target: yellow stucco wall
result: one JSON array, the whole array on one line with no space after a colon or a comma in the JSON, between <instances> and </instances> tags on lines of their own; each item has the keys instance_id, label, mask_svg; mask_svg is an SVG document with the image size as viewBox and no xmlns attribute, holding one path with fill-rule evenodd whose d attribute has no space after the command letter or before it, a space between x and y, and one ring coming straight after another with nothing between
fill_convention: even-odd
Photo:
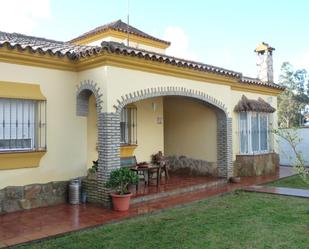
<instances>
[{"instance_id":1,"label":"yellow stucco wall","mask_svg":"<svg viewBox=\"0 0 309 249\"><path fill-rule=\"evenodd\" d=\"M230 104L231 96L231 91L230 86L219 84L215 84L203 82L163 75L127 69L116 67L108 66L107 69L106 78L107 84L106 84L108 96L107 97L107 108L106 106L108 112L114 112L115 110L114 105L117 105L117 99L121 100L121 97L139 90L154 88L159 87L168 87L172 86L183 87L187 89L202 91L211 96L224 103L227 106L229 113L232 109Z\"/></svg>"},{"instance_id":2,"label":"yellow stucco wall","mask_svg":"<svg viewBox=\"0 0 309 249\"><path fill-rule=\"evenodd\" d=\"M40 84L42 92L47 100L47 152L38 168L7 170L0 170L0 189L10 185L24 185L34 183L43 183L51 181L67 180L77 176L85 175L89 162L93 160L90 152L87 148L91 140L87 140L87 127L93 126L94 117L90 114L91 118L76 116L76 87L82 80L92 80L97 83L103 95L103 112L114 112L118 99L125 95L136 91L158 87L168 87L175 86L193 90L202 91L227 105L229 115L233 118L233 153L235 159L235 154L238 150L238 138L234 130L238 125L238 119L233 109L243 92L231 91L230 86L197 81L169 76L109 66L105 66L76 73L72 72L27 66L4 63L0 63L0 80L25 83ZM163 115L162 98L157 98L158 103L156 113L152 112L151 99L135 103L138 107L138 118L144 120L138 128L138 141L139 145L135 152L139 161L148 161L151 154L164 149L164 137L163 124L156 124L157 117ZM256 98L261 95L266 101L269 96L250 93L246 93L247 98ZM272 97L272 105L276 107L276 97ZM91 125L87 124L92 121Z\"/></svg>"},{"instance_id":3,"label":"yellow stucco wall","mask_svg":"<svg viewBox=\"0 0 309 249\"><path fill-rule=\"evenodd\" d=\"M163 117L163 97L158 97L156 98L152 98L140 101L134 103L137 108L137 137L138 145L134 153L136 157L138 162L147 161L151 161L151 155L156 153L159 151L164 151L164 140L163 123L157 121ZM153 104L155 104L155 108L153 108Z\"/></svg>"},{"instance_id":4,"label":"yellow stucco wall","mask_svg":"<svg viewBox=\"0 0 309 249\"><path fill-rule=\"evenodd\" d=\"M89 99L88 113L87 122L87 167L89 168L93 165L92 161L94 161L98 159L98 152L97 148L98 136L97 119L96 100L94 95L92 94Z\"/></svg>"},{"instance_id":5,"label":"yellow stucco wall","mask_svg":"<svg viewBox=\"0 0 309 249\"><path fill-rule=\"evenodd\" d=\"M20 169L10 170L0 170L0 189L7 186L18 185L24 185L34 183L43 183L56 180L67 180L76 176L85 175L86 171L86 160L87 142L86 137L87 121L85 118L76 116L76 86L79 81L76 73L57 70L10 64L4 63L0 63L0 79L4 81L20 82L25 83L40 84L41 90L47 100L47 152L41 160L41 165L37 168Z\"/></svg>"},{"instance_id":6,"label":"yellow stucco wall","mask_svg":"<svg viewBox=\"0 0 309 249\"><path fill-rule=\"evenodd\" d=\"M217 130L217 121L215 112L208 107L192 99L183 97L164 97L164 146L166 155L184 155L191 158L209 161L213 162L217 161L217 136L216 138Z\"/></svg>"}]
</instances>

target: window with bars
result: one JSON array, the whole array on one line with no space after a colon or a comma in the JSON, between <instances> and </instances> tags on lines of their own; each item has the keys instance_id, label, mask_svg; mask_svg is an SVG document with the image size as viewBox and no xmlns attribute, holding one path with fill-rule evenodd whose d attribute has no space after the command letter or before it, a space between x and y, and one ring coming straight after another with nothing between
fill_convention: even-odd
<instances>
[{"instance_id":1,"label":"window with bars","mask_svg":"<svg viewBox=\"0 0 309 249\"><path fill-rule=\"evenodd\" d=\"M240 145L240 154L253 154L264 153L270 151L270 141L269 120L270 118L268 113L248 112L241 112L239 115L239 123Z\"/></svg>"},{"instance_id":2,"label":"window with bars","mask_svg":"<svg viewBox=\"0 0 309 249\"><path fill-rule=\"evenodd\" d=\"M46 150L46 101L29 100L0 98L0 152L21 151L35 151Z\"/></svg>"},{"instance_id":3,"label":"window with bars","mask_svg":"<svg viewBox=\"0 0 309 249\"><path fill-rule=\"evenodd\" d=\"M128 145L133 144L137 144L137 109L136 107L132 105L133 106L128 106L123 108L121 112L120 124L121 136L121 144L126 144Z\"/></svg>"}]
</instances>

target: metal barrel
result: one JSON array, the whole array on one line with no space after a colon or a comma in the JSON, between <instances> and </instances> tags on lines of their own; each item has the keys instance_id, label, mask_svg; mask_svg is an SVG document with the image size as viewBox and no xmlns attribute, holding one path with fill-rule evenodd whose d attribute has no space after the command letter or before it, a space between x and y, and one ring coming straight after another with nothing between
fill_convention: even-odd
<instances>
[{"instance_id":1,"label":"metal barrel","mask_svg":"<svg viewBox=\"0 0 309 249\"><path fill-rule=\"evenodd\" d=\"M74 205L79 204L80 204L81 194L81 184L79 179L74 179L70 181L69 186L69 203Z\"/></svg>"}]
</instances>

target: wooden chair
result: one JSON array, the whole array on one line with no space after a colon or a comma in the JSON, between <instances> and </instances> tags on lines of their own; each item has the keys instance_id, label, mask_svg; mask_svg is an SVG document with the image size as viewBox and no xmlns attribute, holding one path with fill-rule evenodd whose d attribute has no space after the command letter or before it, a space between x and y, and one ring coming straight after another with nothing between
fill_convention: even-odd
<instances>
[{"instance_id":1,"label":"wooden chair","mask_svg":"<svg viewBox=\"0 0 309 249\"><path fill-rule=\"evenodd\" d=\"M160 170L160 177L162 177L162 173L164 172L165 178L167 181L169 178L169 162L165 157L161 151L158 152L158 153L152 156L152 163L159 165L160 165L161 169Z\"/></svg>"}]
</instances>

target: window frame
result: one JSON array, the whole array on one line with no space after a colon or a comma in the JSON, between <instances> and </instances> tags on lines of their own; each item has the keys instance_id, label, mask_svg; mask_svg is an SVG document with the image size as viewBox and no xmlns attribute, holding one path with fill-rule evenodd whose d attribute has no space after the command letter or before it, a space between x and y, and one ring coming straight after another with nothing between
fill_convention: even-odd
<instances>
[{"instance_id":1,"label":"window frame","mask_svg":"<svg viewBox=\"0 0 309 249\"><path fill-rule=\"evenodd\" d=\"M0 97L0 108L2 108L2 128L2 138L0 135L0 140L9 140L9 146L6 148L0 148L0 154L21 153L47 151L47 101L45 100L30 99L8 98ZM30 146L17 146L17 140L23 140L25 136L24 134L25 124L26 119L24 115L25 107L25 101L29 107L27 111L29 116L28 117L27 126L28 124L28 137L26 139L30 139ZM10 135L8 138L5 129L10 129ZM12 128L14 126L15 133L12 137ZM6 115L7 109L9 109L9 119ZM21 111L22 115L21 120L19 115L17 114ZM12 117L12 112L15 112L14 117ZM9 128L4 127L9 124ZM5 106L9 103L9 107ZM15 109L11 104L15 105ZM21 132L21 137L18 136ZM15 117L15 120L11 120ZM15 140L15 142L11 142Z\"/></svg>"},{"instance_id":2,"label":"window frame","mask_svg":"<svg viewBox=\"0 0 309 249\"><path fill-rule=\"evenodd\" d=\"M239 154L242 155L252 155L269 153L271 149L271 143L269 134L270 120L270 115L269 113L261 112L242 112L239 115L238 121L239 125L238 124L239 130ZM253 150L253 132L252 117L253 115L257 115L258 123L258 150ZM262 149L261 136L262 136L261 127L261 118L262 114L266 116L266 139L267 149ZM242 134L246 133L244 134L246 134L247 151L242 151L242 147L246 147L246 146L242 146L242 140L243 142ZM242 114L246 114L246 121L244 126L242 123L241 116ZM241 131L243 126L247 127L246 128L245 132Z\"/></svg>"},{"instance_id":3,"label":"window frame","mask_svg":"<svg viewBox=\"0 0 309 249\"><path fill-rule=\"evenodd\" d=\"M131 104L126 106L121 110L120 117L120 144L121 146L132 145L137 145L137 109L135 105ZM123 133L124 130L124 135Z\"/></svg>"}]
</instances>

